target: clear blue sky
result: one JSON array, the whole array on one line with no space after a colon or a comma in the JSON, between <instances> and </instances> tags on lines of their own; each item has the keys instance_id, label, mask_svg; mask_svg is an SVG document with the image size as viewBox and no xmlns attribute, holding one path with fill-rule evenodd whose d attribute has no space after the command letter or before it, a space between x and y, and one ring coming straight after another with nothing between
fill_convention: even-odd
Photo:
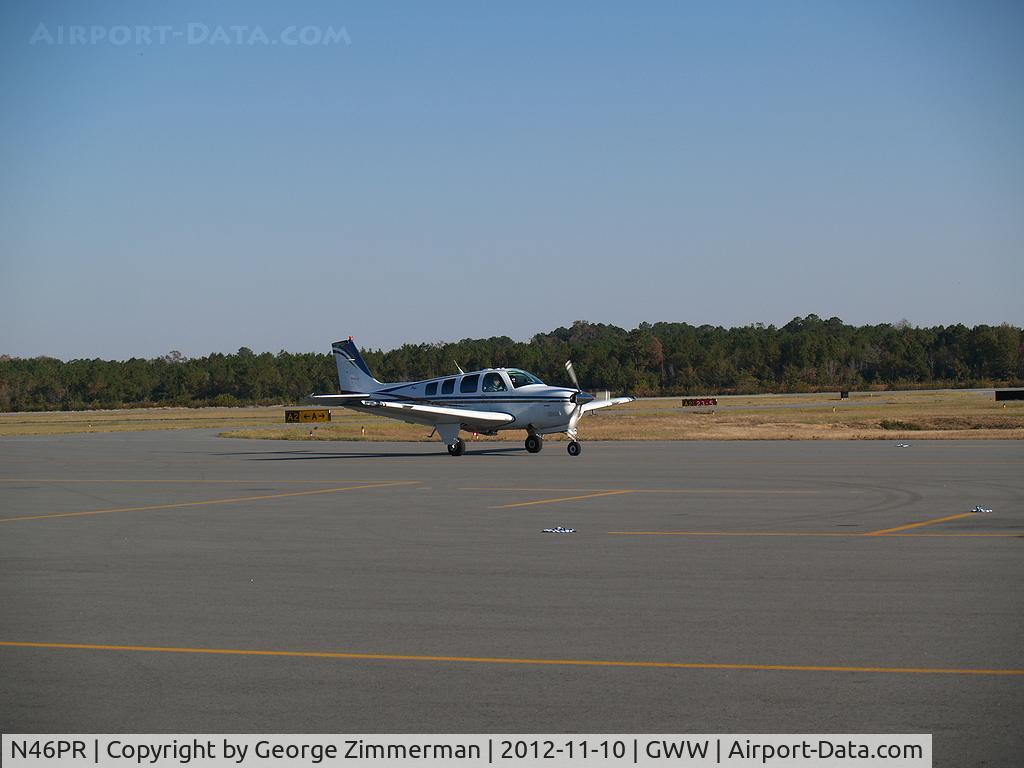
<instances>
[{"instance_id":1,"label":"clear blue sky","mask_svg":"<svg viewBox=\"0 0 1024 768\"><path fill-rule=\"evenodd\" d=\"M498 334L520 339L580 319L632 327L643 320L736 325L785 322L799 314L837 315L849 323L1024 323L1024 3L927 0L625 3L199 2L4 2L0 22L0 354L111 358L236 350L322 350L349 333L368 348ZM76 24L119 39L72 45L57 36ZM344 28L344 37L323 45L288 45L304 27L308 39Z\"/></svg>"}]
</instances>

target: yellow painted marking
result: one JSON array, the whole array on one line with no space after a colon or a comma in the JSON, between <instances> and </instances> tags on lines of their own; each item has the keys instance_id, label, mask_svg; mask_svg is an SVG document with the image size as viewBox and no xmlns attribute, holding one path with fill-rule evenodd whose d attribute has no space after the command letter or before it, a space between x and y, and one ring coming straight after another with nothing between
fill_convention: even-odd
<instances>
[{"instance_id":1,"label":"yellow painted marking","mask_svg":"<svg viewBox=\"0 0 1024 768\"><path fill-rule=\"evenodd\" d=\"M865 537L865 533L839 532L762 532L740 531L735 532L721 531L609 531L608 535L645 536L718 536L743 537Z\"/></svg>"},{"instance_id":2,"label":"yellow painted marking","mask_svg":"<svg viewBox=\"0 0 1024 768\"><path fill-rule=\"evenodd\" d=\"M623 494L632 493L632 491L626 490L614 490L575 496L537 500L508 504L490 507L490 509L504 509L518 507L556 503L568 501Z\"/></svg>"},{"instance_id":3,"label":"yellow painted marking","mask_svg":"<svg viewBox=\"0 0 1024 768\"><path fill-rule=\"evenodd\" d=\"M352 490L387 487L414 484L419 481L401 481L350 486L273 494L177 503L105 509L85 511L22 516L16 517L0 518L0 523L31 520L83 516L129 512L159 510L236 503L293 497L334 493Z\"/></svg>"},{"instance_id":4,"label":"yellow painted marking","mask_svg":"<svg viewBox=\"0 0 1024 768\"><path fill-rule=\"evenodd\" d=\"M84 650L280 657L350 660L436 662L484 664L652 668L715 670L841 672L999 676L1024 676L1024 669L948 668L864 666L721 663L605 660L555 659L395 654L237 649L54 643L0 641L1 647L31 648L61 650Z\"/></svg>"},{"instance_id":5,"label":"yellow painted marking","mask_svg":"<svg viewBox=\"0 0 1024 768\"><path fill-rule=\"evenodd\" d=\"M175 479L98 479L38 478L0 478L0 483L39 483L82 484L90 483L109 484L177 484L204 485L208 484L241 485L261 484L266 485L281 485L285 484L302 485L335 484L339 482L365 483L388 482L374 480L337 478L324 480L300 480L290 479L274 480L259 478L248 480Z\"/></svg>"},{"instance_id":6,"label":"yellow painted marking","mask_svg":"<svg viewBox=\"0 0 1024 768\"><path fill-rule=\"evenodd\" d=\"M976 513L965 512L943 517L931 519L895 527L871 532L864 535L875 536L886 535L907 530L931 525L971 516Z\"/></svg>"},{"instance_id":7,"label":"yellow painted marking","mask_svg":"<svg viewBox=\"0 0 1024 768\"><path fill-rule=\"evenodd\" d=\"M523 492L579 492L598 493L605 492L628 493L671 494L730 494L769 495L773 494L782 495L812 495L820 492L815 490L775 490L753 489L610 489L588 488L553 488L531 487L463 487L458 490L469 491Z\"/></svg>"},{"instance_id":8,"label":"yellow painted marking","mask_svg":"<svg viewBox=\"0 0 1024 768\"><path fill-rule=\"evenodd\" d=\"M902 533L886 534L885 537L930 538L966 538L1003 537L1024 538L1024 531L1016 533L969 532L955 533Z\"/></svg>"},{"instance_id":9,"label":"yellow painted marking","mask_svg":"<svg viewBox=\"0 0 1024 768\"><path fill-rule=\"evenodd\" d=\"M609 531L607 535L628 536L655 536L726 537L841 537L864 538L880 538L873 533L833 532L785 532L739 531L732 532L722 531ZM1014 533L990 533L986 532L972 533L897 533L885 534L885 538L1024 538L1024 531Z\"/></svg>"},{"instance_id":10,"label":"yellow painted marking","mask_svg":"<svg viewBox=\"0 0 1024 768\"><path fill-rule=\"evenodd\" d=\"M976 513L966 512L870 532L855 532L743 531L609 531L608 535L647 536L716 536L749 537L878 537L882 536L941 537L951 538L958 537L1024 537L1024 533L918 533L908 534L903 532L923 527L972 516Z\"/></svg>"}]
</instances>

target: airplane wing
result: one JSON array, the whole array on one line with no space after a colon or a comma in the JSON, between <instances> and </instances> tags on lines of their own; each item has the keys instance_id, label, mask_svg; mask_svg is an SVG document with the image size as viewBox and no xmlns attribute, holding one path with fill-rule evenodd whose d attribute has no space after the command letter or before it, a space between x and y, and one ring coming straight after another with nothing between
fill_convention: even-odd
<instances>
[{"instance_id":1,"label":"airplane wing","mask_svg":"<svg viewBox=\"0 0 1024 768\"><path fill-rule=\"evenodd\" d=\"M347 405L371 409L381 409L381 415L431 426L442 424L461 424L473 429L488 430L514 421L513 415L507 413L438 406L414 403L386 401L367 398Z\"/></svg>"},{"instance_id":2,"label":"airplane wing","mask_svg":"<svg viewBox=\"0 0 1024 768\"><path fill-rule=\"evenodd\" d=\"M379 410L379 415L429 426L444 424L464 425L471 429L488 430L511 422L515 418L510 414L501 412L481 411L463 408L456 408L397 401L376 400L370 392L360 394L330 395L310 395L305 402L325 406L341 406L369 410Z\"/></svg>"},{"instance_id":3,"label":"airplane wing","mask_svg":"<svg viewBox=\"0 0 1024 768\"><path fill-rule=\"evenodd\" d=\"M632 402L635 398L631 397L619 397L606 400L597 400L586 403L581 407L581 412L585 414L586 413L600 408Z\"/></svg>"}]
</instances>

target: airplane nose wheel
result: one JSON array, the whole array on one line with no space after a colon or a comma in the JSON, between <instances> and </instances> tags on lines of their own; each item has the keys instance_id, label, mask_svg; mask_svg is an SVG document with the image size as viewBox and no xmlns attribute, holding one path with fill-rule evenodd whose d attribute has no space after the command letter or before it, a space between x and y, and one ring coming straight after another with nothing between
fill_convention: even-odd
<instances>
[{"instance_id":1,"label":"airplane nose wheel","mask_svg":"<svg viewBox=\"0 0 1024 768\"><path fill-rule=\"evenodd\" d=\"M543 448L543 439L538 435L529 435L525 442L525 447L528 452L533 453L539 453Z\"/></svg>"},{"instance_id":2,"label":"airplane nose wheel","mask_svg":"<svg viewBox=\"0 0 1024 768\"><path fill-rule=\"evenodd\" d=\"M454 443L447 445L448 453L452 456L461 456L465 451L465 441L460 438Z\"/></svg>"},{"instance_id":3,"label":"airplane nose wheel","mask_svg":"<svg viewBox=\"0 0 1024 768\"><path fill-rule=\"evenodd\" d=\"M573 440L567 444L567 451L570 456L576 456L580 455L582 449L581 444L577 441Z\"/></svg>"}]
</instances>

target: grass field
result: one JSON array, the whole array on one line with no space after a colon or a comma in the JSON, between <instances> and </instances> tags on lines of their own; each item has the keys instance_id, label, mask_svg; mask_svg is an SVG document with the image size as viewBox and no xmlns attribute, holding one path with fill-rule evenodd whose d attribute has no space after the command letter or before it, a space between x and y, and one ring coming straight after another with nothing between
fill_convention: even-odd
<instances>
[{"instance_id":1,"label":"grass field","mask_svg":"<svg viewBox=\"0 0 1024 768\"><path fill-rule=\"evenodd\" d=\"M852 393L849 400L840 400L836 394L745 396L720 397L716 408L682 408L679 398L646 399L589 414L581 421L581 440L895 439L1024 439L1024 401L995 402L992 391L953 391ZM334 408L330 425L284 425L283 407L254 408L152 409L76 412L19 413L0 414L0 436L201 428L221 428L225 437L321 441L342 440L426 441L431 429ZM523 441L522 430L477 439Z\"/></svg>"},{"instance_id":2,"label":"grass field","mask_svg":"<svg viewBox=\"0 0 1024 768\"><path fill-rule=\"evenodd\" d=\"M175 429L245 427L261 425L273 425L283 422L283 407L254 407L250 408L149 408L114 410L0 413L0 436L60 434Z\"/></svg>"}]
</instances>

